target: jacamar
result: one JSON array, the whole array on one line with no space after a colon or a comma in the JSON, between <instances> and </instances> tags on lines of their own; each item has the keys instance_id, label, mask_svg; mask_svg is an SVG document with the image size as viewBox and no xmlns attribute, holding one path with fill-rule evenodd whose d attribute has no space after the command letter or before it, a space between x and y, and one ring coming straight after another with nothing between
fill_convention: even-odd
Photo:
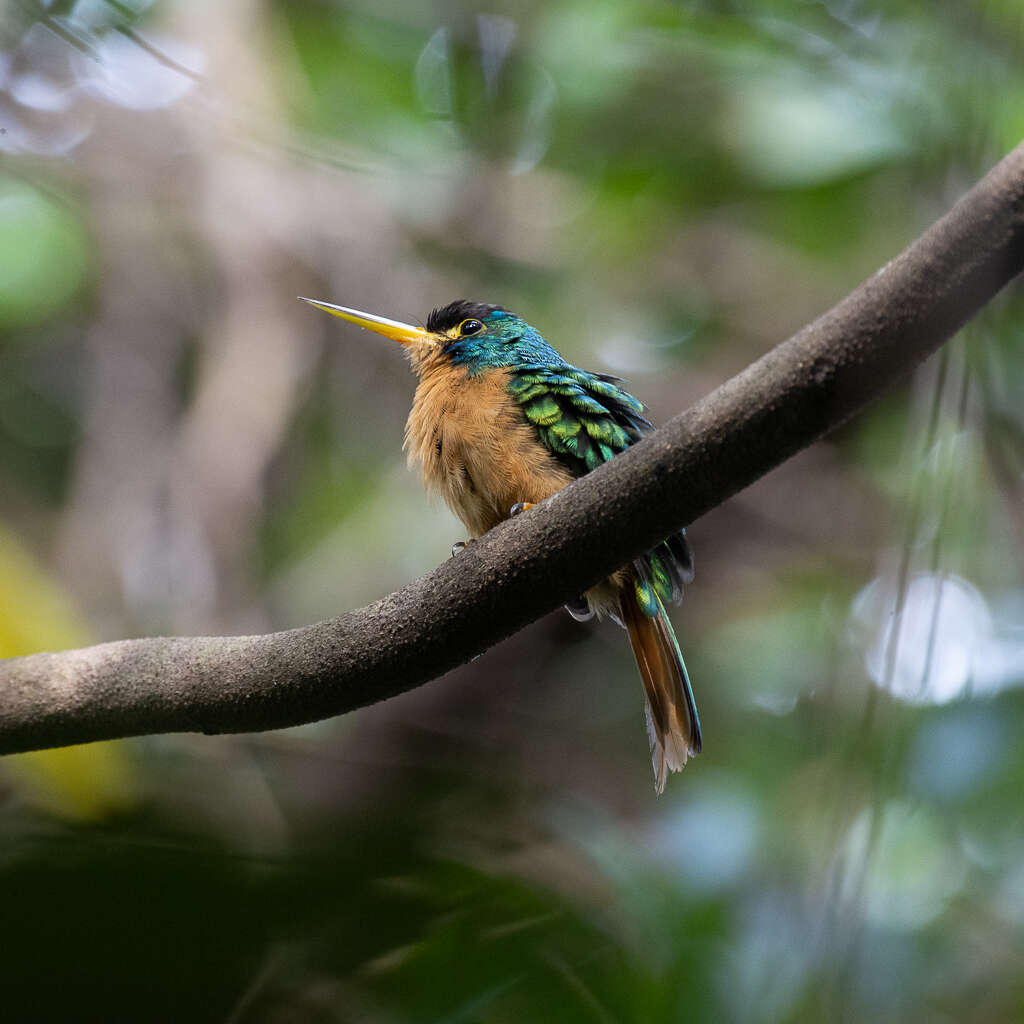
<instances>
[{"instance_id":1,"label":"jacamar","mask_svg":"<svg viewBox=\"0 0 1024 1024\"><path fill-rule=\"evenodd\" d=\"M460 300L431 312L424 328L325 302L304 299L315 307L403 344L419 380L404 436L410 463L420 462L427 487L439 491L475 540L510 515L534 505L623 451L653 429L642 403L620 387L621 378L585 371L567 363L536 329L501 306ZM567 608L578 619L607 615L626 626L643 682L656 790L662 793L668 771L681 769L689 756L701 752L701 728L686 669L665 605L681 600L683 584L692 580L694 560L683 530L593 588Z\"/></svg>"}]
</instances>

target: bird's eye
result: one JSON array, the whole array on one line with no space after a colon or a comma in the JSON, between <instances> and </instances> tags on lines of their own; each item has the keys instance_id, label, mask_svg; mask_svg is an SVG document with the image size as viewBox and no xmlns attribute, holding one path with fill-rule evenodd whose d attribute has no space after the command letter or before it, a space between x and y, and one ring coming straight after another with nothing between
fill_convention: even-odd
<instances>
[{"instance_id":1,"label":"bird's eye","mask_svg":"<svg viewBox=\"0 0 1024 1024\"><path fill-rule=\"evenodd\" d=\"M464 337L477 334L485 328L482 322L476 319L466 319L459 326L460 336Z\"/></svg>"}]
</instances>

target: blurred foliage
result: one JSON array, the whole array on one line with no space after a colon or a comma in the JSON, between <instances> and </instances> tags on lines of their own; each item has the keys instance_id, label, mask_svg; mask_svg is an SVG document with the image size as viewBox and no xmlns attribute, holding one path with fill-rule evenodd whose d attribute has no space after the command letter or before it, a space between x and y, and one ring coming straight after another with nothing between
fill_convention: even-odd
<instances>
[{"instance_id":1,"label":"blurred foliage","mask_svg":"<svg viewBox=\"0 0 1024 1024\"><path fill-rule=\"evenodd\" d=\"M85 248L80 221L30 187L9 181L0 184L0 217L5 227L0 243L0 321L6 326L20 326L38 322L65 305L78 288L85 271Z\"/></svg>"},{"instance_id":2,"label":"blurred foliage","mask_svg":"<svg viewBox=\"0 0 1024 1024\"><path fill-rule=\"evenodd\" d=\"M5 758L4 773L17 785L24 800L62 818L81 821L99 821L134 804L133 767L122 746L111 742L33 752ZM0 658L15 657L45 650L85 646L89 641L88 632L57 587L23 549L16 538L0 526Z\"/></svg>"},{"instance_id":3,"label":"blurred foliage","mask_svg":"<svg viewBox=\"0 0 1024 1024\"><path fill-rule=\"evenodd\" d=\"M1024 10L1017 0L720 0L399 4L367 0L195 5L166 0L16 0L0 17L0 658L142 633L243 632L283 628L369 602L439 562L463 529L424 497L399 454L412 382L399 354L294 302L305 293L412 320L460 294L505 304L526 316L573 362L627 376L659 420L675 413L823 310L903 247L1024 134ZM342 720L256 737L169 736L5 759L0 765L1 980L10 1019L252 1021L1010 1020L1024 1018L1024 754L1024 294L1012 288L930 364L871 411L692 526L699 575L676 621L705 721L706 750L654 800L634 668L620 634L552 616L434 685Z\"/></svg>"}]
</instances>

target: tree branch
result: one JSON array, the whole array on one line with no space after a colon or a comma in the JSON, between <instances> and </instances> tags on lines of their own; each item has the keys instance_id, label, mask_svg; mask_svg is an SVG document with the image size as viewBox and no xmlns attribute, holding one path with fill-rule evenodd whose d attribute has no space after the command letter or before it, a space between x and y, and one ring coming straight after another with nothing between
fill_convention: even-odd
<instances>
[{"instance_id":1,"label":"tree branch","mask_svg":"<svg viewBox=\"0 0 1024 1024\"><path fill-rule=\"evenodd\" d=\"M631 449L522 516L502 524L453 560L373 605L315 625L265 636L217 638L149 638L0 661L0 753L169 731L240 732L286 727L340 714L419 686L472 657L577 594L840 425L942 344L1024 267L1024 144L1004 159L948 213L905 251L820 318Z\"/></svg>"}]
</instances>

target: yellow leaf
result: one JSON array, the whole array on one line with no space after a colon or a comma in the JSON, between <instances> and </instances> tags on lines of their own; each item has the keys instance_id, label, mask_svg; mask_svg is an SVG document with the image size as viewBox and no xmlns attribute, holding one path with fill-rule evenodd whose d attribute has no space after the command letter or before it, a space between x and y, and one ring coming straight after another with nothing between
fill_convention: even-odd
<instances>
[{"instance_id":1,"label":"yellow leaf","mask_svg":"<svg viewBox=\"0 0 1024 1024\"><path fill-rule=\"evenodd\" d=\"M110 742L13 755L0 759L0 770L22 798L63 818L94 821L131 807L137 799L134 767L126 744ZM40 651L86 646L91 640L88 630L65 593L51 580L15 536L0 523L0 658L20 656Z\"/></svg>"}]
</instances>

